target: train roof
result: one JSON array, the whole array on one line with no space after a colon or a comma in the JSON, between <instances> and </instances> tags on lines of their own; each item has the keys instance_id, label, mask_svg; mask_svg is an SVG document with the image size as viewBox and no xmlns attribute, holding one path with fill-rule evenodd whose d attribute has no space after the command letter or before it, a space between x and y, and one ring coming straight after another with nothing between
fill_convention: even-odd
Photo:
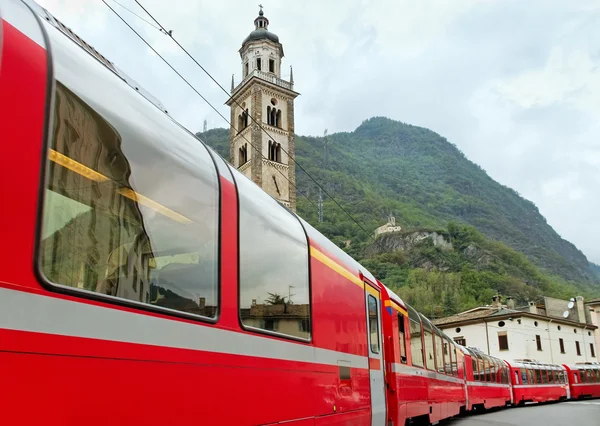
<instances>
[{"instance_id":1,"label":"train roof","mask_svg":"<svg viewBox=\"0 0 600 426\"><path fill-rule=\"evenodd\" d=\"M99 52L92 46L82 39L68 27L59 20L46 9L42 7L33 0L23 0L39 17L57 29L70 39L118 77L127 83L131 87L139 93L151 103L168 115L168 112L162 103L154 96L142 87L137 82Z\"/></svg>"},{"instance_id":2,"label":"train roof","mask_svg":"<svg viewBox=\"0 0 600 426\"><path fill-rule=\"evenodd\" d=\"M580 369L578 370L585 369L583 370L591 369L595 370L600 369L600 363L596 362L587 362L589 363L584 363L564 364L571 369Z\"/></svg>"},{"instance_id":3,"label":"train roof","mask_svg":"<svg viewBox=\"0 0 600 426\"><path fill-rule=\"evenodd\" d=\"M518 359L510 362L510 366L517 368L539 369L546 370L564 370L565 368L558 364L542 363L538 361L534 360L526 359Z\"/></svg>"}]
</instances>

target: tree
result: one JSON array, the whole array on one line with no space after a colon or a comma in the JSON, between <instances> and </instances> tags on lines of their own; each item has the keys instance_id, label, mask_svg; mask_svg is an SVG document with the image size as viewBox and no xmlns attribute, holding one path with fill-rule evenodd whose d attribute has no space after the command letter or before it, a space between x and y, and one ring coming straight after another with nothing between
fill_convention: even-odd
<instances>
[{"instance_id":1,"label":"tree","mask_svg":"<svg viewBox=\"0 0 600 426\"><path fill-rule=\"evenodd\" d=\"M269 295L265 301L267 304L272 305L286 305L286 301L284 300L287 298L276 293L270 293L269 291L268 295Z\"/></svg>"}]
</instances>

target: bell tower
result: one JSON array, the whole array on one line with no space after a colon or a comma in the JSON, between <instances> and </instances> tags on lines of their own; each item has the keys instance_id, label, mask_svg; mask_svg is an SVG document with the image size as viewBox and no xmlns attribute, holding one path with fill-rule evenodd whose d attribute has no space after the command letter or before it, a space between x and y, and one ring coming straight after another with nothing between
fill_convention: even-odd
<instances>
[{"instance_id":1,"label":"bell tower","mask_svg":"<svg viewBox=\"0 0 600 426\"><path fill-rule=\"evenodd\" d=\"M293 75L291 67L289 81L281 78L281 66L284 53L278 36L268 30L269 22L261 7L258 16L254 21L255 29L244 40L239 51L242 68L242 80L236 85L232 75L231 95L226 104L231 110L230 147L230 163L281 203L295 211L296 205L295 178L294 99L300 94L293 90Z\"/></svg>"}]
</instances>

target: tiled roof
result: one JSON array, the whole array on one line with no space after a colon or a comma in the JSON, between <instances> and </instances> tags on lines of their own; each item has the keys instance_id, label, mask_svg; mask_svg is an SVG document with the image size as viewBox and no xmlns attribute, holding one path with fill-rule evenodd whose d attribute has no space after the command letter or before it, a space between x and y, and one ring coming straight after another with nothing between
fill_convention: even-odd
<instances>
[{"instance_id":1,"label":"tiled roof","mask_svg":"<svg viewBox=\"0 0 600 426\"><path fill-rule=\"evenodd\" d=\"M596 298L598 299L593 299L589 301L585 302L585 304L600 304L600 298Z\"/></svg>"},{"instance_id":2,"label":"tiled roof","mask_svg":"<svg viewBox=\"0 0 600 426\"><path fill-rule=\"evenodd\" d=\"M497 309L489 307L491 308L480 309L473 311L469 311L451 316L437 319L432 321L433 324L438 326L451 323L458 322L468 321L478 319L485 318L494 314L497 312Z\"/></svg>"},{"instance_id":3,"label":"tiled roof","mask_svg":"<svg viewBox=\"0 0 600 426\"><path fill-rule=\"evenodd\" d=\"M597 325L581 323L567 319L551 317L537 313L532 313L520 310L503 307L499 309L495 307L488 306L484 306L451 316L434 320L432 322L435 326L442 328L447 325L452 324L459 324L477 322L486 318L505 317L511 317L509 316L519 317L524 316L546 320L552 319L553 321L583 327L584 325L589 329L596 329Z\"/></svg>"}]
</instances>

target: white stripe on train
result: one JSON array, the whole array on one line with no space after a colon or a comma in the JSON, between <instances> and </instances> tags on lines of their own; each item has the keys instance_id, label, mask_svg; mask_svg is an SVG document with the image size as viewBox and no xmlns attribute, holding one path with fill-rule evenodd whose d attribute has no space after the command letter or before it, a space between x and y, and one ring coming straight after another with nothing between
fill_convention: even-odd
<instances>
[{"instance_id":1,"label":"white stripe on train","mask_svg":"<svg viewBox=\"0 0 600 426\"><path fill-rule=\"evenodd\" d=\"M210 325L191 323L89 304L24 292L0 288L0 328L7 329L84 338L203 351L244 356L336 366L340 363L355 368L368 369L368 357L350 354L282 340L278 340L262 336L220 329Z\"/></svg>"}]
</instances>

